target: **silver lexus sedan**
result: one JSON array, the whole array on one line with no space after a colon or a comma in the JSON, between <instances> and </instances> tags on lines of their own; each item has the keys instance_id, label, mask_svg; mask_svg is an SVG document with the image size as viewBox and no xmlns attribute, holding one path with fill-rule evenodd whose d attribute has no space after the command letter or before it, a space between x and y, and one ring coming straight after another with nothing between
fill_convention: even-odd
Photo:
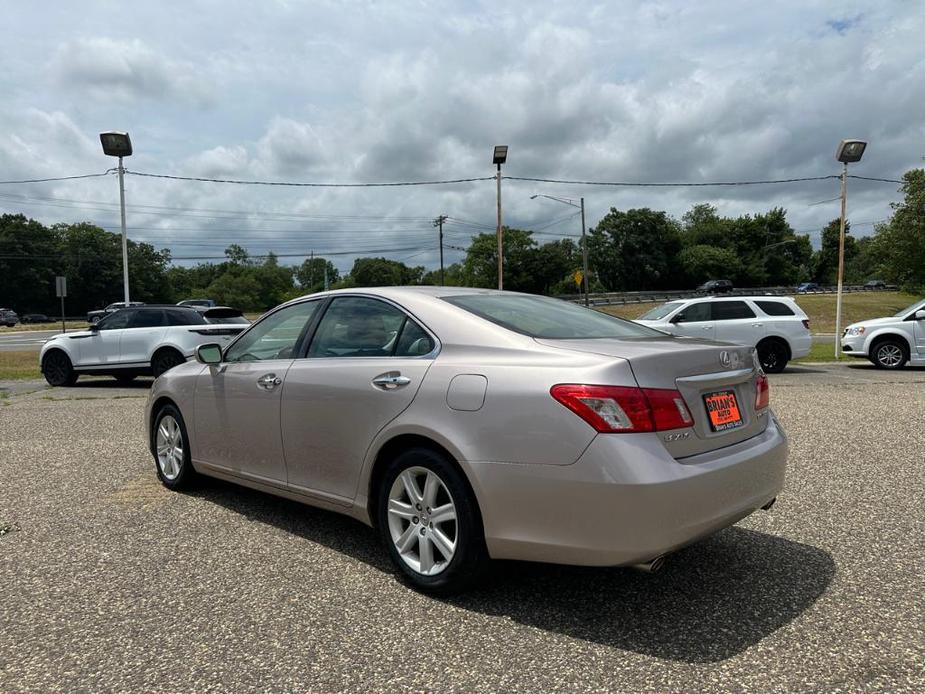
<instances>
[{"instance_id":1,"label":"silver lexus sedan","mask_svg":"<svg viewBox=\"0 0 925 694\"><path fill-rule=\"evenodd\" d=\"M675 336L554 299L510 292L450 287L404 287L342 290L310 295L278 306L226 346L202 345L193 360L157 378L145 410L150 446L161 482L172 490L187 488L205 474L349 515L377 528L399 573L417 589L444 594L466 587L492 558L588 565L636 565L647 570L659 567L665 555L773 503L783 484L788 447L785 435L769 406L768 383L750 348Z\"/></svg>"}]
</instances>

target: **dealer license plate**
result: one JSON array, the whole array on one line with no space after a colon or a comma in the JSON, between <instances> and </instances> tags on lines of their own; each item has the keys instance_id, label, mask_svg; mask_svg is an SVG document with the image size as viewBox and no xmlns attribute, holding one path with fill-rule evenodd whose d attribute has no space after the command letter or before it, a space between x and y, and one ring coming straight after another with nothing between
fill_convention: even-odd
<instances>
[{"instance_id":1,"label":"dealer license plate","mask_svg":"<svg viewBox=\"0 0 925 694\"><path fill-rule=\"evenodd\" d=\"M709 418L711 429L716 432L729 430L742 426L744 422L737 400L735 392L731 390L710 393L703 396Z\"/></svg>"}]
</instances>

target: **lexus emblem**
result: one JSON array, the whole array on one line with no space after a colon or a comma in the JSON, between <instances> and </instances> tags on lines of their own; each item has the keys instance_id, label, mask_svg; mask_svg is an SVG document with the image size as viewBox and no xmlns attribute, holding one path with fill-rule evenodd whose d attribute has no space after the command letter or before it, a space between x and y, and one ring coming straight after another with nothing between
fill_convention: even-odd
<instances>
[{"instance_id":1,"label":"lexus emblem","mask_svg":"<svg viewBox=\"0 0 925 694\"><path fill-rule=\"evenodd\" d=\"M741 356L736 352L732 352L724 350L721 351L719 356L722 366L726 368L738 368L741 364Z\"/></svg>"}]
</instances>

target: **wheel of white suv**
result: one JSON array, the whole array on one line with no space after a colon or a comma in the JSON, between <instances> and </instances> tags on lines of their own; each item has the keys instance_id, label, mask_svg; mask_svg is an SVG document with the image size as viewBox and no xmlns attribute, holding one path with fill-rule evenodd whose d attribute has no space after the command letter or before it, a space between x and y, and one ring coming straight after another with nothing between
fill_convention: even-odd
<instances>
[{"instance_id":1,"label":"wheel of white suv","mask_svg":"<svg viewBox=\"0 0 925 694\"><path fill-rule=\"evenodd\" d=\"M378 528L392 560L405 580L420 591L444 595L460 591L478 578L488 561L480 515L473 495L458 468L439 453L426 448L412 448L400 454L388 464L378 489Z\"/></svg>"},{"instance_id":2,"label":"wheel of white suv","mask_svg":"<svg viewBox=\"0 0 925 694\"><path fill-rule=\"evenodd\" d=\"M59 349L54 349L47 352L42 360L41 366L41 370L46 380L50 385L55 387L72 386L77 382L78 375L74 370L71 360L66 353Z\"/></svg>"},{"instance_id":3,"label":"wheel of white suv","mask_svg":"<svg viewBox=\"0 0 925 694\"><path fill-rule=\"evenodd\" d=\"M877 367L885 369L898 369L903 367L908 359L907 349L905 345L898 340L891 338L887 338L876 343L873 347L871 355L871 360Z\"/></svg>"},{"instance_id":4,"label":"wheel of white suv","mask_svg":"<svg viewBox=\"0 0 925 694\"><path fill-rule=\"evenodd\" d=\"M759 359L763 369L767 373L779 373L783 372L789 360L789 352L786 345L779 339L768 338L764 340L757 345L757 351Z\"/></svg>"},{"instance_id":5,"label":"wheel of white suv","mask_svg":"<svg viewBox=\"0 0 925 694\"><path fill-rule=\"evenodd\" d=\"M172 348L163 348L154 354L151 363L152 372L155 378L178 365L182 364L186 361L181 354Z\"/></svg>"}]
</instances>

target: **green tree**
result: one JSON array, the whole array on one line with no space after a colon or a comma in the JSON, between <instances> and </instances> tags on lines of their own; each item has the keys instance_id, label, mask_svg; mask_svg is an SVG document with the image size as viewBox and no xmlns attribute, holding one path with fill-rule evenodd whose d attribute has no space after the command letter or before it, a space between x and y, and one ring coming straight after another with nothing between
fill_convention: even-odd
<instances>
[{"instance_id":1,"label":"green tree","mask_svg":"<svg viewBox=\"0 0 925 694\"><path fill-rule=\"evenodd\" d=\"M401 262L381 257L369 258L357 258L350 273L350 278L354 286L364 287L381 286L395 286L419 284L424 273L423 266L410 267Z\"/></svg>"},{"instance_id":2,"label":"green tree","mask_svg":"<svg viewBox=\"0 0 925 694\"><path fill-rule=\"evenodd\" d=\"M258 310L266 310L282 303L294 288L292 267L279 265L277 256L270 251L262 264L248 267L245 273L255 280L259 288L258 293Z\"/></svg>"},{"instance_id":3,"label":"green tree","mask_svg":"<svg viewBox=\"0 0 925 694\"><path fill-rule=\"evenodd\" d=\"M881 258L886 280L900 285L907 290L917 290L925 287L925 169L914 169L905 173L900 190L903 194L903 200L892 205L894 212L889 223L877 226L875 234L876 254Z\"/></svg>"},{"instance_id":4,"label":"green tree","mask_svg":"<svg viewBox=\"0 0 925 694\"><path fill-rule=\"evenodd\" d=\"M742 265L735 252L727 248L720 248L710 245L700 244L687 247L680 252L678 256L679 265L685 276L688 284L698 285L710 279L739 277L742 273Z\"/></svg>"},{"instance_id":5,"label":"green tree","mask_svg":"<svg viewBox=\"0 0 925 694\"><path fill-rule=\"evenodd\" d=\"M519 229L504 227L503 233L504 271L504 289L527 291L533 284L531 254L536 245L531 232ZM484 233L473 237L463 263L465 286L492 288L497 286L497 238L495 233Z\"/></svg>"},{"instance_id":6,"label":"green tree","mask_svg":"<svg viewBox=\"0 0 925 694\"><path fill-rule=\"evenodd\" d=\"M464 275L464 266L460 263L454 263L444 267L444 286L465 286ZM441 274L439 268L424 273L421 280L422 285L440 286L441 282Z\"/></svg>"},{"instance_id":7,"label":"green tree","mask_svg":"<svg viewBox=\"0 0 925 694\"><path fill-rule=\"evenodd\" d=\"M9 307L21 313L36 311L51 313L56 307L54 277L65 272L65 265L61 250L59 232L54 228L50 229L38 222L21 215L0 215L0 303L4 307Z\"/></svg>"},{"instance_id":8,"label":"green tree","mask_svg":"<svg viewBox=\"0 0 925 694\"><path fill-rule=\"evenodd\" d=\"M821 249L814 254L813 261L813 279L823 285L834 285L837 281L840 228L840 219L833 219L822 229ZM850 222L846 222L845 239L845 259L846 267L858 253L857 241L850 235Z\"/></svg>"},{"instance_id":9,"label":"green tree","mask_svg":"<svg viewBox=\"0 0 925 694\"><path fill-rule=\"evenodd\" d=\"M324 290L325 286L325 273L327 273L328 285L329 287L339 281L340 277L339 272L332 262L321 257L313 257L305 260L295 271L296 277L304 293L312 293Z\"/></svg>"},{"instance_id":10,"label":"green tree","mask_svg":"<svg viewBox=\"0 0 925 694\"><path fill-rule=\"evenodd\" d=\"M655 211L648 208L632 209L624 212L611 207L610 212L591 230L588 237L589 263L605 287L611 290L669 289L678 283L676 257L682 246L681 225L664 211Z\"/></svg>"}]
</instances>

